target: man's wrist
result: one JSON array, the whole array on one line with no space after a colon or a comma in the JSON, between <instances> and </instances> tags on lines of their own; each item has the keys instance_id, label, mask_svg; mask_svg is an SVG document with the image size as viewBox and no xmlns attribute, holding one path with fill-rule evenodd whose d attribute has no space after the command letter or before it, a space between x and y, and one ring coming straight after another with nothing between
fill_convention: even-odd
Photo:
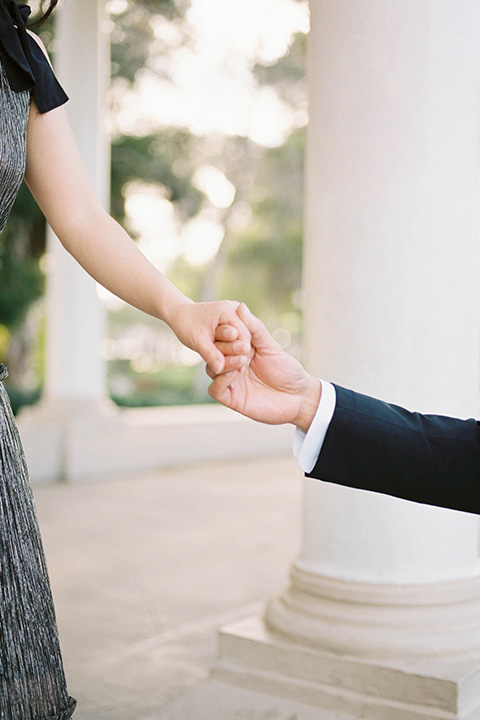
<instances>
[{"instance_id":1,"label":"man's wrist","mask_svg":"<svg viewBox=\"0 0 480 720\"><path fill-rule=\"evenodd\" d=\"M322 391L322 385L320 381L309 375L307 377L307 384L303 396L299 412L294 422L295 426L306 433L308 430L315 416L320 402Z\"/></svg>"},{"instance_id":2,"label":"man's wrist","mask_svg":"<svg viewBox=\"0 0 480 720\"><path fill-rule=\"evenodd\" d=\"M336 393L334 385L325 381L321 381L321 399L314 417L306 433L298 427L295 433L293 448L294 455L303 471L309 474L313 469L319 457L324 441L335 411L336 405Z\"/></svg>"}]
</instances>

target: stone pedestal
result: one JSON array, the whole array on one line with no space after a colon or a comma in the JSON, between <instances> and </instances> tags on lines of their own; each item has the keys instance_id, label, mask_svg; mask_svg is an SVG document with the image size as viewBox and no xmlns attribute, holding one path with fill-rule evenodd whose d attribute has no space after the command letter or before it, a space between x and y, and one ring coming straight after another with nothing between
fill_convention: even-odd
<instances>
[{"instance_id":1,"label":"stone pedestal","mask_svg":"<svg viewBox=\"0 0 480 720\"><path fill-rule=\"evenodd\" d=\"M387 720L475 720L480 715L480 654L470 656L453 653L443 657L392 659L378 659L316 649L269 632L258 616L222 629L220 636L220 656L215 671L215 679L243 688L247 691L243 698L243 708L248 707L248 692L252 691L278 697L278 710L292 702L300 717L315 707L317 720L336 720L345 716L352 719ZM233 690L229 707L228 692L223 688L226 710L224 718L244 717L233 714L233 707L240 707L237 691ZM167 713L168 720L186 720L187 715L171 715ZM391 633L391 621L386 626L386 641ZM261 720L262 713L244 716ZM342 624L343 618L337 618L337 623ZM195 703L191 703L190 712L195 708Z\"/></svg>"}]
</instances>

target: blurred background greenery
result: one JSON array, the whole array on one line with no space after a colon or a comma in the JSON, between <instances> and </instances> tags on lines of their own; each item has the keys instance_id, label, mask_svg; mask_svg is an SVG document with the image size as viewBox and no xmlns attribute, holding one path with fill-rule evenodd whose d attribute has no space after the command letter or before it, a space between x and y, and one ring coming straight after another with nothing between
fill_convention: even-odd
<instances>
[{"instance_id":1,"label":"blurred background greenery","mask_svg":"<svg viewBox=\"0 0 480 720\"><path fill-rule=\"evenodd\" d=\"M302 327L301 312L302 200L303 159L307 113L305 55L308 20L307 0L264 0L265 4L210 0L109 0L112 78L109 126L111 137L111 211L151 260L185 292L197 301L224 298L243 300L264 320L280 343L294 354L300 355ZM15 407L34 401L41 395L44 358L45 223L27 189L23 186L0 242L0 357L10 368L9 390ZM108 313L108 332L104 347L110 396L119 404L135 406L208 402L207 379L197 356L180 345L169 328L101 291ZM41 31L42 38L54 56L54 27L51 22Z\"/></svg>"}]
</instances>

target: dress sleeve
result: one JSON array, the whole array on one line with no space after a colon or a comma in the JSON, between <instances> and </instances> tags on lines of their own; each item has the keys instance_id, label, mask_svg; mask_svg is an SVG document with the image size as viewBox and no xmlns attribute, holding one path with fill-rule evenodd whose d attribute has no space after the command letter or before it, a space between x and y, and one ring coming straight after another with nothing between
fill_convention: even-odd
<instances>
[{"instance_id":1,"label":"dress sleeve","mask_svg":"<svg viewBox=\"0 0 480 720\"><path fill-rule=\"evenodd\" d=\"M56 78L46 55L33 35L27 31L27 23L30 12L30 8L26 5L18 5L12 0L0 2L0 58L9 82L11 89L15 92L31 91L34 97L40 112L44 113L65 103L69 99Z\"/></svg>"},{"instance_id":2,"label":"dress sleeve","mask_svg":"<svg viewBox=\"0 0 480 720\"><path fill-rule=\"evenodd\" d=\"M28 34L30 56L29 60L35 78L35 82L32 88L32 93L34 97L40 113L44 113L64 104L68 101L68 97L57 79L48 59L39 44L31 34Z\"/></svg>"}]
</instances>

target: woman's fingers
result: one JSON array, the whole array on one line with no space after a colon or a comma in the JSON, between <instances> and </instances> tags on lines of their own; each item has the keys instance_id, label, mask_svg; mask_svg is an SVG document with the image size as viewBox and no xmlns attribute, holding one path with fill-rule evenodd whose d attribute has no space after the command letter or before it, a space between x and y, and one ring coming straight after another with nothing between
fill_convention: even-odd
<instances>
[{"instance_id":1,"label":"woman's fingers","mask_svg":"<svg viewBox=\"0 0 480 720\"><path fill-rule=\"evenodd\" d=\"M221 324L217 326L215 333L215 340L218 341L231 342L235 341L238 337L239 333L237 329L231 325L225 324Z\"/></svg>"},{"instance_id":2,"label":"woman's fingers","mask_svg":"<svg viewBox=\"0 0 480 720\"><path fill-rule=\"evenodd\" d=\"M233 342L224 342L218 341L215 343L217 348L226 356L238 356L242 355L247 356L250 352L251 347L248 341L237 340Z\"/></svg>"},{"instance_id":3,"label":"woman's fingers","mask_svg":"<svg viewBox=\"0 0 480 720\"><path fill-rule=\"evenodd\" d=\"M218 339L223 340L230 341L233 337L230 330L226 330L227 327L232 328L237 334L237 338L249 342L251 338L250 332L243 321L236 312L240 308L240 303L232 301L224 301L220 303L220 309L221 311L216 324L218 328L223 328L220 332L226 333L226 337L221 337Z\"/></svg>"},{"instance_id":4,"label":"woman's fingers","mask_svg":"<svg viewBox=\"0 0 480 720\"><path fill-rule=\"evenodd\" d=\"M212 342L211 346L206 344L202 347L198 347L197 349L205 361L207 366L210 367L215 375L225 371L225 356L216 347Z\"/></svg>"}]
</instances>

